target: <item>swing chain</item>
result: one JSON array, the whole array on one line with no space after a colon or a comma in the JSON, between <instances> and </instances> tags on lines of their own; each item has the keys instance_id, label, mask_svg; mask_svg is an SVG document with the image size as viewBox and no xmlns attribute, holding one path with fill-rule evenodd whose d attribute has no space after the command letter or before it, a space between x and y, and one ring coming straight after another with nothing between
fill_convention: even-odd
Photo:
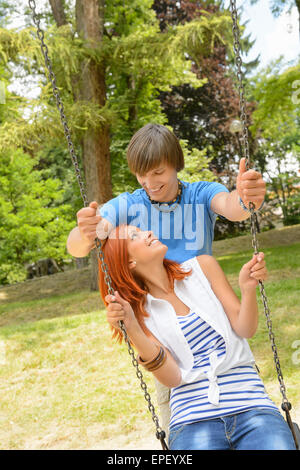
<instances>
[{"instance_id":1,"label":"swing chain","mask_svg":"<svg viewBox=\"0 0 300 470\"><path fill-rule=\"evenodd\" d=\"M239 104L241 116L242 126L242 135L241 137L244 156L246 160L246 170L250 169L250 158L249 145L248 132L246 112L246 108L244 96L243 74L242 69L242 65L240 40L240 36L238 24L238 16L236 6L236 0L230 0L232 20L232 27L234 39L233 47L234 49L237 72L239 96Z\"/></svg>"},{"instance_id":2,"label":"swing chain","mask_svg":"<svg viewBox=\"0 0 300 470\"><path fill-rule=\"evenodd\" d=\"M140 385L144 393L144 397L148 404L148 408L152 416L152 419L155 424L156 428L156 437L160 440L163 450L169 450L165 442L165 438L166 436L165 431L160 428L159 421L157 416L155 412L155 409L151 401L151 397L148 391L147 386L143 379L143 375L141 371L133 349L131 345L124 325L122 321L119 322L126 344L128 348L128 352L131 357L132 363L136 370L136 376L140 381Z\"/></svg>"},{"instance_id":3,"label":"swing chain","mask_svg":"<svg viewBox=\"0 0 300 470\"><path fill-rule=\"evenodd\" d=\"M56 84L56 78L52 68L52 63L48 55L48 48L44 41L44 33L40 26L40 22L39 15L35 12L36 6L35 0L28 0L29 6L32 11L33 20L37 30L38 39L40 40L42 53L44 57L46 67L48 71L48 75L51 82L57 106L60 116L72 161L75 169L76 175L85 208L89 205L84 182L81 175L77 157L75 153L73 144L70 132L64 112L64 107L60 97L60 94ZM145 399L148 404L148 408L152 415L152 420L154 421L156 428L156 437L160 440L163 450L168 450L165 440L166 435L164 430L162 430L159 424L159 420L155 412L155 409L151 401L150 393L148 393L147 386L143 379L143 375L135 358L135 354L129 339L123 322L119 322L128 350L132 360L132 363L136 370L136 374L140 381L141 388L144 392ZM97 253L108 289L109 295L114 295L114 291L111 278L109 274L107 265L105 262L101 242L97 237L95 240Z\"/></svg>"},{"instance_id":4,"label":"swing chain","mask_svg":"<svg viewBox=\"0 0 300 470\"><path fill-rule=\"evenodd\" d=\"M84 183L82 178L77 157L75 153L74 147L71 138L70 131L68 126L66 117L64 113L64 107L60 97L60 94L56 84L56 78L54 73L52 69L52 64L50 59L48 55L48 48L44 41L44 33L40 26L40 21L39 16L36 12L36 5L35 0L28 0L29 6L32 12L33 21L36 27L37 31L37 35L40 41L41 45L41 50L44 57L45 64L48 71L48 76L53 88L53 93L56 100L56 105L59 111L61 120L63 127L65 136L67 140L69 150L71 157L75 170L77 180L79 185L80 191L83 201L85 207L89 206Z\"/></svg>"},{"instance_id":5,"label":"swing chain","mask_svg":"<svg viewBox=\"0 0 300 470\"><path fill-rule=\"evenodd\" d=\"M152 416L152 419L156 427L156 437L160 440L163 450L169 450L165 442L166 433L160 426L158 417L156 414L154 406L151 401L151 397L149 393L137 360L126 331L123 321L119 321L119 325L123 335L125 343L127 344L128 352L131 357L132 364L136 370L136 375L140 382L141 389L143 390L145 399L148 404L148 408ZM112 281L108 271L108 267L105 261L101 241L96 237L95 242L98 257L101 263L101 267L108 288L108 292L110 295L114 295L114 289L112 285Z\"/></svg>"},{"instance_id":6,"label":"swing chain","mask_svg":"<svg viewBox=\"0 0 300 470\"><path fill-rule=\"evenodd\" d=\"M231 13L232 19L232 28L234 39L234 44L235 60L237 68L238 87L240 100L240 109L243 133L241 137L244 156L246 160L246 170L250 169L250 161L249 146L247 122L245 107L244 89L243 80L243 74L241 69L242 63L241 55L240 38L238 22L238 17L236 5L236 0L230 0ZM288 423L290 427L297 447L297 443L289 412L292 407L286 396L286 389L281 369L279 358L271 321L270 310L268 306L268 301L263 282L259 280L260 291L263 303L267 326L275 363L277 375L280 386L280 390L283 398L281 408L285 411ZM258 254L259 244L258 246L256 221L255 206L251 201L249 204L251 228L252 240L252 246L254 250L254 254Z\"/></svg>"}]
</instances>

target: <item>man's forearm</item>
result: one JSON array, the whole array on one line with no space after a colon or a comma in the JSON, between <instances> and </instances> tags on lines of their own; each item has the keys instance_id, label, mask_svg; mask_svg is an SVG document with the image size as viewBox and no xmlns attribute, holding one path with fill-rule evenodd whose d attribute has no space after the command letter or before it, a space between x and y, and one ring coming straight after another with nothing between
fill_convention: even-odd
<instances>
[{"instance_id":1,"label":"man's forearm","mask_svg":"<svg viewBox=\"0 0 300 470\"><path fill-rule=\"evenodd\" d=\"M87 256L91 250L95 245L94 242L90 243L89 243L85 240L82 239L78 226L76 226L70 233L67 240L67 249L70 254L75 257L79 258Z\"/></svg>"},{"instance_id":2,"label":"man's forearm","mask_svg":"<svg viewBox=\"0 0 300 470\"><path fill-rule=\"evenodd\" d=\"M242 221L248 219L251 213L247 211L242 208L239 202L239 196L237 190L232 190L228 195L225 210L226 213L225 216L228 220L233 221Z\"/></svg>"}]
</instances>

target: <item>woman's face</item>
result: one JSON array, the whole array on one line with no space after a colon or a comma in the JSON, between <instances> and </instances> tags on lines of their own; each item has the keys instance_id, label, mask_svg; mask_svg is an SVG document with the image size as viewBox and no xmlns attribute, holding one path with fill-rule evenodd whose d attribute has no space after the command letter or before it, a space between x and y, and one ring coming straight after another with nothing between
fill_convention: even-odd
<instances>
[{"instance_id":1,"label":"woman's face","mask_svg":"<svg viewBox=\"0 0 300 470\"><path fill-rule=\"evenodd\" d=\"M126 228L126 233L128 253L130 262L130 267L135 268L136 266L138 272L140 267L145 266L156 259L161 261L164 257L168 247L159 241L152 231L142 231L137 227L128 225Z\"/></svg>"}]
</instances>

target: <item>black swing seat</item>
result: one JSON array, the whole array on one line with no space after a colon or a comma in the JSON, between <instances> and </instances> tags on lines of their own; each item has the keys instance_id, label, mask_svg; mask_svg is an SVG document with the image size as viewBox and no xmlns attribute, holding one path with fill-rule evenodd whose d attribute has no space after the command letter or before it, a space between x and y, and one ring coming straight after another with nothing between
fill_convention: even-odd
<instances>
[{"instance_id":1,"label":"black swing seat","mask_svg":"<svg viewBox=\"0 0 300 470\"><path fill-rule=\"evenodd\" d=\"M297 450L300 450L300 429L298 424L294 422L292 423L293 429L293 431L297 442L296 446Z\"/></svg>"},{"instance_id":2,"label":"black swing seat","mask_svg":"<svg viewBox=\"0 0 300 470\"><path fill-rule=\"evenodd\" d=\"M295 422L293 422L291 418L290 411L292 407L291 403L286 400L282 402L281 407L284 412L285 412L286 416L286 421L292 433L295 444L297 450L300 450L300 430L299 425Z\"/></svg>"}]
</instances>

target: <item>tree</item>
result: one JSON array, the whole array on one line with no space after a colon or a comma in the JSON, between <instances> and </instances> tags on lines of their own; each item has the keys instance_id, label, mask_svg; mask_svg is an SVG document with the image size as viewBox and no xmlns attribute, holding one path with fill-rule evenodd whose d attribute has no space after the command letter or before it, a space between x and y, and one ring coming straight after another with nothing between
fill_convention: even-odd
<instances>
[{"instance_id":1,"label":"tree","mask_svg":"<svg viewBox=\"0 0 300 470\"><path fill-rule=\"evenodd\" d=\"M257 143L253 157L259 166L261 171L265 176L268 183L268 207L273 214L275 209L280 207L284 226L300 222L300 207L299 203L300 193L300 180L299 169L300 159L299 155L300 125L299 103L297 85L300 89L300 83L297 79L300 71L300 64L283 70L283 57L272 62L269 66L254 77L251 82L252 95L257 103L257 108L254 112L252 130L257 139Z\"/></svg>"},{"instance_id":2,"label":"tree","mask_svg":"<svg viewBox=\"0 0 300 470\"><path fill-rule=\"evenodd\" d=\"M269 224L278 219L278 207L280 210L279 215L282 219L283 225L292 225L300 223L300 185L299 162L300 164L299 154L295 153L291 145L283 141L279 141L267 139L260 139L255 156L256 160L263 169L267 184L266 208L264 212L264 216Z\"/></svg>"},{"instance_id":3,"label":"tree","mask_svg":"<svg viewBox=\"0 0 300 470\"><path fill-rule=\"evenodd\" d=\"M233 120L239 117L239 99L236 83L234 58L232 49L218 37L211 48L208 44L205 52L188 57L192 60L192 70L199 79L206 79L204 86L196 88L186 84L172 87L170 91L161 92L159 98L169 123L180 138L186 141L189 148L193 147L204 152L209 162L209 168L220 181L225 183L229 189L234 189L236 182L236 173L238 169L238 160L234 157L241 154L240 141L230 131L230 125ZM231 17L221 1L192 1L184 0L179 3L168 0L155 0L153 7L160 22L160 28L163 33L176 25L186 25L193 20L202 18L211 13L216 18L226 13L230 29L232 25ZM248 228L246 223L234 223L218 218L215 229L215 238L224 237L224 234L237 234ZM240 24L242 49L246 53L253 45L248 36L243 37L244 26ZM246 111L248 120L251 124L251 114L256 106L254 102L246 99ZM244 79L250 69L258 64L258 59L247 64L243 64ZM254 146L252 136L249 131L250 151Z\"/></svg>"},{"instance_id":4,"label":"tree","mask_svg":"<svg viewBox=\"0 0 300 470\"><path fill-rule=\"evenodd\" d=\"M118 172L118 187L126 185L126 190L136 189L136 180L129 175L123 153L125 149L121 142L128 142L133 133L139 128L150 121L166 124L170 121L163 112L161 104L161 93L170 91L172 87L185 83L195 90L202 87L207 78L198 79L191 70L192 60L187 58L188 53L193 59L202 55L209 44L214 44L217 38L222 38L227 44L230 34L230 22L227 14L216 18L213 15L196 19L188 25L179 25L161 33L154 13L151 9L146 11L151 25L145 29L145 23L138 27L122 41L119 37L120 25L118 28L110 27L109 32L115 45L112 50L117 60L110 68L108 76L108 88L113 90L110 100L111 106L118 108L120 118L114 126L114 136L111 148L113 175L115 166ZM124 6L123 15L119 14L119 26L124 17L128 18L130 9L128 5ZM188 145L191 152L197 145ZM111 20L108 11L108 19L110 24L115 24ZM133 27L133 23L126 24L128 29ZM171 123L173 130L177 131Z\"/></svg>"},{"instance_id":5,"label":"tree","mask_svg":"<svg viewBox=\"0 0 300 470\"><path fill-rule=\"evenodd\" d=\"M208 15L198 18L186 25L179 25L162 34L150 0L134 0L129 4L122 1L104 2L76 0L75 11L69 2L57 0L50 2L49 9L42 12L41 18L45 32L45 39L70 127L76 151L82 158L89 199L95 199L100 203L125 190L131 190L138 184L127 169L125 151L132 134L143 125L150 121L166 124L168 118L163 114L158 96L160 92L169 91L171 87L186 83L195 88L203 86L205 78L199 79L191 69L193 60L202 54L218 40L229 44L231 26L228 15ZM51 147L61 149L64 136L50 85L44 72L43 59L34 29L30 27L20 30L0 28L0 52L5 68L12 73L12 63L15 71L39 77L42 85L40 96L36 99L28 100L12 95L7 102L8 106L15 98L19 101L17 115L5 118L0 127L0 150L4 151L17 145L34 158L47 143L48 153L44 152L39 164L43 170L47 167L47 158L51 155L59 156L61 152L51 153ZM188 156L192 155L193 149L188 147ZM54 165L50 157L49 165Z\"/></svg>"},{"instance_id":6,"label":"tree","mask_svg":"<svg viewBox=\"0 0 300 470\"><path fill-rule=\"evenodd\" d=\"M53 65L71 128L76 131L75 142L82 150L83 162L87 161L86 167L90 168L84 145L84 141L91 130L109 126L111 139L118 135L120 127L124 129L122 137L112 148L120 148L120 141L124 152L132 133L152 118L165 123L166 118L161 111L158 93L183 82L188 83L195 88L203 85L205 79L199 80L191 70L191 61L186 59L185 54L196 55L203 54L207 44L213 45L216 40L229 41L230 24L228 16L200 18L187 26L171 30L166 34L160 34L150 0L136 1L127 6L118 1L105 5L105 20L101 42L97 48L98 40L91 39L91 44L83 35L84 27L80 22L81 12L89 16L96 5L89 3L86 11L79 0L76 4L76 17L61 13L66 2L55 0L51 4L58 28L49 23L49 13L43 12L44 18L49 26L45 35ZM41 99L32 102L32 106L39 106L38 113L32 112L30 126L25 131L26 119L18 122L19 126L6 126L2 142L3 146L19 141L26 151L34 151L32 142L39 144L47 132L51 133L51 137L60 140L62 134L49 84L41 75L43 86ZM17 65L22 65L26 72L41 74L43 69L43 62L35 36L35 31L25 30L17 32L2 30L0 38L3 54ZM106 91L106 101L104 106L100 99L90 99L91 95L88 84L83 86L82 70L88 71L83 64L95 65L105 69ZM30 132L33 133L29 148L28 139L24 142L23 136ZM44 124L51 119L51 127ZM67 18L69 24L64 24ZM97 91L102 88L99 84Z\"/></svg>"},{"instance_id":7,"label":"tree","mask_svg":"<svg viewBox=\"0 0 300 470\"><path fill-rule=\"evenodd\" d=\"M239 116L239 99L236 87L235 70L232 70L233 54L230 47L226 46L222 41L217 39L212 48L208 47L205 53L194 56L192 60L192 69L198 78L206 78L204 85L196 89L186 84L172 87L171 92L161 92L160 97L163 108L167 115L170 124L182 138L187 140L190 145L200 149L209 147L208 156L212 157L210 167L218 174L223 173L234 153L239 149L229 129L231 121ZM190 22L194 19L203 17L208 13L213 14L216 18L220 15L227 14L230 27L231 27L231 18L227 11L222 10L222 2L202 1L181 1L180 6L176 3L164 0L156 0L153 6L160 21L160 26L163 31L175 24L185 24ZM248 37L241 40L243 49L246 53L252 45ZM246 103L249 120L253 107L253 103ZM257 61L247 64L243 64L245 71L256 65Z\"/></svg>"},{"instance_id":8,"label":"tree","mask_svg":"<svg viewBox=\"0 0 300 470\"><path fill-rule=\"evenodd\" d=\"M35 162L30 156L20 150L0 152L0 243L1 247L0 256L0 284L20 282L26 279L26 263L31 263L43 258L50 257L61 263L66 258L65 241L67 234L73 225L72 213L70 206L63 203L64 193L62 182L57 179L50 178L41 171L35 169Z\"/></svg>"}]
</instances>

